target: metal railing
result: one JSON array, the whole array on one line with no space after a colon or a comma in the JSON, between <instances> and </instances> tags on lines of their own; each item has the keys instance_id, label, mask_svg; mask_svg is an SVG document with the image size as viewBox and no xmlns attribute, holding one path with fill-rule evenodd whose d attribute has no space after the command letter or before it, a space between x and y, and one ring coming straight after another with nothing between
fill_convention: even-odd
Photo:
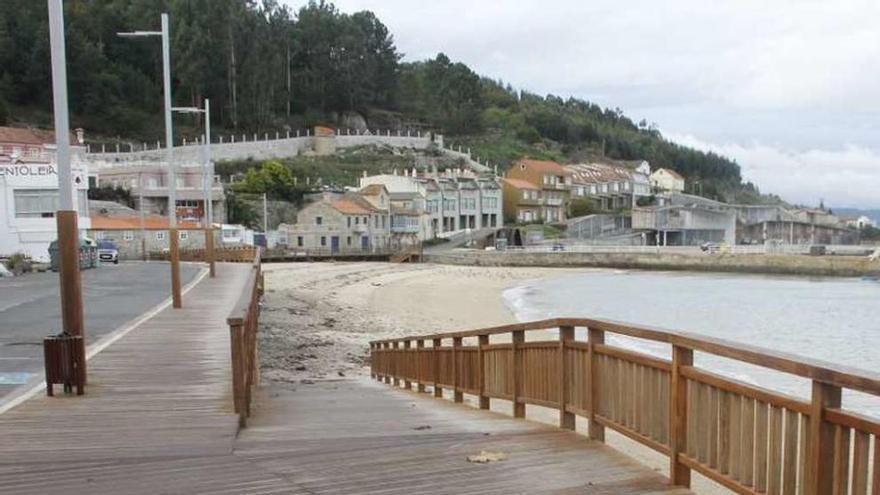
<instances>
[{"instance_id":1,"label":"metal railing","mask_svg":"<svg viewBox=\"0 0 880 495\"><path fill-rule=\"evenodd\" d=\"M227 319L230 332L232 375L233 404L235 413L238 414L240 426L246 426L248 416L250 418L253 387L259 384L259 370L257 344L257 337L260 308L260 298L263 292L263 275L261 269L260 250L257 248L243 292Z\"/></svg>"},{"instance_id":2,"label":"metal railing","mask_svg":"<svg viewBox=\"0 0 880 495\"><path fill-rule=\"evenodd\" d=\"M607 427L668 457L672 484L689 486L692 469L737 493L829 494L833 493L876 494L880 484L880 421L843 408L841 392L853 390L880 397L880 375L705 336L591 319L559 318L476 330L371 341L371 376L409 389L414 383L422 393L431 385L435 397L442 397L443 389L452 389L455 402L463 402L463 394L478 396L480 409L489 409L491 398L511 401L514 417L524 417L526 404L558 409L560 428L574 429L576 416L587 418L589 438L604 442ZM694 354L699 352L811 380L811 398L806 400L726 377L694 364ZM606 343L606 333L664 345L672 359L665 359ZM545 331L544 340L524 338L529 331ZM577 340L576 328L586 329L586 340ZM547 338L547 329L555 331Z\"/></svg>"}]
</instances>

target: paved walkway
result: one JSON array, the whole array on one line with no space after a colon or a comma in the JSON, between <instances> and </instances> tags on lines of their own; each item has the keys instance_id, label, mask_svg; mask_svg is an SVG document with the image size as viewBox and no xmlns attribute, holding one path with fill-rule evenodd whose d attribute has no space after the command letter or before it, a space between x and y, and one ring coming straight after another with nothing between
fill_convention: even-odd
<instances>
[{"instance_id":1,"label":"paved walkway","mask_svg":"<svg viewBox=\"0 0 880 495\"><path fill-rule=\"evenodd\" d=\"M665 478L610 448L570 432L390 387L366 379L262 388L248 428L238 432L237 419L230 411L229 333L224 319L241 292L251 265L246 264L219 264L216 279L206 278L184 297L184 310L164 310L90 360L90 383L85 396L37 397L0 416L0 494L336 494L602 494L689 493L667 485ZM484 450L505 452L509 459L487 464L469 463L466 457Z\"/></svg>"}]
</instances>

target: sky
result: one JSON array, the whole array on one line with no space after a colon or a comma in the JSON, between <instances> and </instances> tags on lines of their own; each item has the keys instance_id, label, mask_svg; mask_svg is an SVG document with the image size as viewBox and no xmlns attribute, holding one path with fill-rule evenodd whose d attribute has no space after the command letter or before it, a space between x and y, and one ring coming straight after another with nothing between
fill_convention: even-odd
<instances>
[{"instance_id":1,"label":"sky","mask_svg":"<svg viewBox=\"0 0 880 495\"><path fill-rule=\"evenodd\" d=\"M611 108L620 107L632 120L654 122L666 137L680 143L724 154L740 163L745 179L792 202L880 209L880 9L878 0L650 0L533 0L501 1L335 0L336 6L345 13L371 9L389 28L406 61L429 59L441 51L484 75L511 83L514 87L544 94L579 97ZM304 2L287 0L294 9Z\"/></svg>"}]
</instances>

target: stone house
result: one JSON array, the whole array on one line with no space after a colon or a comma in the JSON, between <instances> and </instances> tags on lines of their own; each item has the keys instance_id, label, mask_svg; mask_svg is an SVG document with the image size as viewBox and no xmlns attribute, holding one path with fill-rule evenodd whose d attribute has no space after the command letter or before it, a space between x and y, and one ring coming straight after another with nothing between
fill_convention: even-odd
<instances>
[{"instance_id":1,"label":"stone house","mask_svg":"<svg viewBox=\"0 0 880 495\"><path fill-rule=\"evenodd\" d=\"M296 224L286 226L289 248L296 250L318 250L333 253L358 252L374 252L388 248L391 241L389 210L376 207L362 195L355 193L332 193L328 192L299 211ZM381 194L372 196L381 198Z\"/></svg>"}]
</instances>

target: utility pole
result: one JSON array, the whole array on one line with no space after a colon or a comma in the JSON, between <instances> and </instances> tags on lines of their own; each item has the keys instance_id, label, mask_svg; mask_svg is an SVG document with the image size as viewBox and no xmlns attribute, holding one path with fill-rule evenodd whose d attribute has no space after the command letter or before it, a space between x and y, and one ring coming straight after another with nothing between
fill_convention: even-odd
<instances>
[{"instance_id":1,"label":"utility pole","mask_svg":"<svg viewBox=\"0 0 880 495\"><path fill-rule=\"evenodd\" d=\"M143 171L138 172L138 205L140 225L140 231L142 254L142 260L147 262L146 241L145 224L143 198Z\"/></svg>"},{"instance_id":2,"label":"utility pole","mask_svg":"<svg viewBox=\"0 0 880 495\"><path fill-rule=\"evenodd\" d=\"M268 235L268 216L267 197L267 193L263 193L263 227L264 234Z\"/></svg>"},{"instance_id":3,"label":"utility pole","mask_svg":"<svg viewBox=\"0 0 880 495\"><path fill-rule=\"evenodd\" d=\"M56 213L58 244L59 275L62 321L62 330L69 335L79 337L79 355L85 357L85 346L81 280L79 264L79 247L78 214L74 203L71 167L66 64L66 54L62 0L48 0L54 119L59 198L59 209ZM84 357L82 363L75 363L81 370L82 376L86 375L86 365Z\"/></svg>"}]
</instances>

